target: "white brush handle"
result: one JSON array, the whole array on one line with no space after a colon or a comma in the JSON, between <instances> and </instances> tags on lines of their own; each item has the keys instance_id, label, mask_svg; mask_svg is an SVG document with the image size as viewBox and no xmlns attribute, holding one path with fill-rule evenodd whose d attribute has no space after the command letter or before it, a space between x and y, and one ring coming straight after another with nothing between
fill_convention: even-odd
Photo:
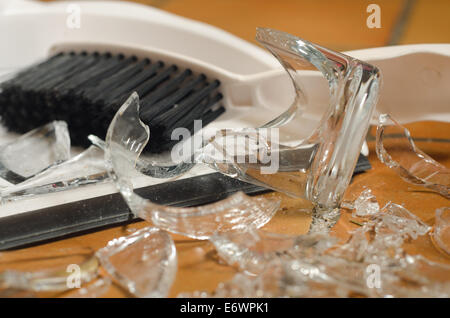
<instances>
[{"instance_id":1,"label":"white brush handle","mask_svg":"<svg viewBox=\"0 0 450 318\"><path fill-rule=\"evenodd\" d=\"M378 113L389 113L401 123L405 123L428 120L450 122L450 44L422 44L420 45L407 45L377 48L346 52L345 54L377 66L382 71L382 87L376 113L371 124L377 124ZM226 92L230 99L231 104L240 105L261 105L267 108L274 108L286 109L294 99L294 91L284 71L271 71L245 78L226 86ZM319 120L329 105L327 83L319 72L301 71L298 76L307 97L308 104L304 115L308 118Z\"/></svg>"},{"instance_id":2,"label":"white brush handle","mask_svg":"<svg viewBox=\"0 0 450 318\"><path fill-rule=\"evenodd\" d=\"M21 0L1 0L0 15L0 68L6 68L5 64L16 67L27 65L47 56L49 48L58 43L73 42L108 43L134 47L135 46L157 48L200 60L236 74L252 74L269 70L278 67L277 61L269 54L262 49L227 32L207 24L171 14L152 7L134 3L115 1L76 1L43 3ZM72 15L79 13L79 29L70 23ZM10 47L14 42L14 50ZM76 6L79 10L73 11Z\"/></svg>"},{"instance_id":3,"label":"white brush handle","mask_svg":"<svg viewBox=\"0 0 450 318\"><path fill-rule=\"evenodd\" d=\"M377 66L381 70L383 77L383 83L377 108L377 113L388 113L402 123L428 120L435 121L450 122L450 44L420 44L418 45L406 45L378 48L348 52L348 54Z\"/></svg>"}]
</instances>

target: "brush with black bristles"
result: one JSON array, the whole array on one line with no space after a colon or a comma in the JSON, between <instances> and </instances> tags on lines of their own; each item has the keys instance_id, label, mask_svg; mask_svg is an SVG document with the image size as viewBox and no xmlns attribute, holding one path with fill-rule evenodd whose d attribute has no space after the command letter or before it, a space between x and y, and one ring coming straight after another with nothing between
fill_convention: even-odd
<instances>
[{"instance_id":1,"label":"brush with black bristles","mask_svg":"<svg viewBox=\"0 0 450 318\"><path fill-rule=\"evenodd\" d=\"M92 133L104 139L109 124L116 112L132 92L137 92L140 98L140 116L142 121L150 127L151 137L146 150L156 153L170 149L177 142L170 139L173 129L183 127L193 131L194 120L201 120L204 127L222 114L226 109L216 104L222 99L222 94L218 92L219 80L208 80L204 74L195 74L189 69L181 70L175 65L166 66L162 61L151 61L147 58L139 59L135 56L127 57L121 54L74 52L56 54L45 61L22 71L13 78L0 84L0 115L3 125L13 132L23 133L54 120L63 120L68 123L72 144L79 146L89 146L87 136Z\"/></svg>"}]
</instances>

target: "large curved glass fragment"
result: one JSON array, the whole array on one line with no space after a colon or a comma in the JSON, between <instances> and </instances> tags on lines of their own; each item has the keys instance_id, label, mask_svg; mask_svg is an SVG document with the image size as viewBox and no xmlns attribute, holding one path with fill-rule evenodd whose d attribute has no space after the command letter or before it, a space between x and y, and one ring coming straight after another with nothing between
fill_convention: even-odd
<instances>
[{"instance_id":1,"label":"large curved glass fragment","mask_svg":"<svg viewBox=\"0 0 450 318\"><path fill-rule=\"evenodd\" d=\"M220 153L224 153L228 161L217 163L217 160L209 160L211 166L221 172L250 183L261 185L299 197L305 198L315 203L322 209L330 210L338 206L349 183L366 135L378 97L381 75L376 67L340 53L319 46L289 34L271 29L258 28L256 39L276 57L291 77L297 97L288 110L262 127L254 129L254 133L242 138L242 131L226 131L213 140L215 150ZM309 125L308 114L315 112L313 99L322 104L329 96L327 112L318 115L321 120L319 125L295 144L283 143L286 127L293 126L289 131L295 134L295 126ZM226 146L239 136L244 144L256 144L255 136L270 136L260 142L265 153L270 155L268 160L262 160L255 150L251 155L258 160L252 162L239 160L242 156ZM328 89L320 96L308 96L308 90L303 89L310 83L301 83L302 73L316 71L327 81ZM276 167L268 172L268 167Z\"/></svg>"},{"instance_id":2,"label":"large curved glass fragment","mask_svg":"<svg viewBox=\"0 0 450 318\"><path fill-rule=\"evenodd\" d=\"M140 157L141 153L151 136L149 128L140 121L139 115L139 98L135 92L119 110L112 121L108 130L106 141L105 158L110 174L130 208L135 215L152 223L159 228L175 233L181 234L198 239L206 239L218 232L247 229L252 226L258 228L267 223L272 217L278 208L280 202L261 198L253 198L241 193L237 193L221 201L212 204L190 208L181 208L162 206L141 197L133 191L133 179L145 177L146 172L151 163Z\"/></svg>"},{"instance_id":3,"label":"large curved glass fragment","mask_svg":"<svg viewBox=\"0 0 450 318\"><path fill-rule=\"evenodd\" d=\"M147 227L125 237L120 237L112 240L103 248L95 253L101 264L112 277L116 279L119 283L131 293L139 297L167 297L177 272L177 259L175 246L173 241L168 233L157 228L151 227Z\"/></svg>"},{"instance_id":4,"label":"large curved glass fragment","mask_svg":"<svg viewBox=\"0 0 450 318\"><path fill-rule=\"evenodd\" d=\"M376 149L377 155L381 162L398 173L401 178L407 182L417 185L423 186L435 191L450 199L450 169L437 162L417 147L414 142L408 130L387 114L382 114L379 118L376 141Z\"/></svg>"},{"instance_id":5,"label":"large curved glass fragment","mask_svg":"<svg viewBox=\"0 0 450 318\"><path fill-rule=\"evenodd\" d=\"M0 203L4 203L19 200L30 196L49 193L62 191L90 184L102 182L109 179L103 159L104 155L103 151L97 147L93 145L78 155L59 164L54 165L19 184L0 189Z\"/></svg>"},{"instance_id":6,"label":"large curved glass fragment","mask_svg":"<svg viewBox=\"0 0 450 318\"><path fill-rule=\"evenodd\" d=\"M35 129L4 145L0 145L0 177L11 184L18 184L53 166L70 159L70 139L66 122L60 121L55 121L43 126Z\"/></svg>"}]
</instances>

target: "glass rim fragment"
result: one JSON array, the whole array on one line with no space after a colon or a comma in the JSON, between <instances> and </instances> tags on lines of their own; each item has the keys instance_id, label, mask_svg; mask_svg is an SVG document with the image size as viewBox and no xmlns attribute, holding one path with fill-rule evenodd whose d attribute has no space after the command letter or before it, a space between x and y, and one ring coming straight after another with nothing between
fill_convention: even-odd
<instances>
[{"instance_id":1,"label":"glass rim fragment","mask_svg":"<svg viewBox=\"0 0 450 318\"><path fill-rule=\"evenodd\" d=\"M395 171L404 180L409 183L422 186L435 191L447 198L450 198L450 170L436 161L417 147L413 140L409 131L388 114L381 114L379 117L379 123L377 128L376 143L376 152L380 161L387 166ZM394 159L392 153L392 149L387 149L385 134L387 129L395 129L399 130L401 135L397 138L392 139L402 140L408 148L406 154L402 157ZM414 163L407 162L406 156L414 159Z\"/></svg>"},{"instance_id":2,"label":"glass rim fragment","mask_svg":"<svg viewBox=\"0 0 450 318\"><path fill-rule=\"evenodd\" d=\"M95 254L102 266L110 276L114 278L117 282L131 293L139 297L166 297L175 279L177 271L177 253L174 242L168 232L152 226L141 229L129 235L116 238L108 242L106 246L98 250ZM152 267L142 269L139 271L134 267L128 265L136 265L133 261L133 257L137 257L136 261L141 265L147 263ZM117 264L112 258L124 252L125 258L118 261L121 264ZM162 257L161 261L158 259L151 260L147 259L149 253L155 253L157 257ZM156 281L148 282L146 275L150 275L153 279L156 274ZM132 250L138 244L145 244L138 250ZM163 246L153 246L153 244L163 244ZM159 263L154 264L155 260Z\"/></svg>"},{"instance_id":3,"label":"glass rim fragment","mask_svg":"<svg viewBox=\"0 0 450 318\"><path fill-rule=\"evenodd\" d=\"M444 242L441 236L445 233L450 231L450 207L445 207L441 208L435 210L435 225L433 229L433 240L437 245L439 250L441 250L450 255L450 242Z\"/></svg>"}]
</instances>

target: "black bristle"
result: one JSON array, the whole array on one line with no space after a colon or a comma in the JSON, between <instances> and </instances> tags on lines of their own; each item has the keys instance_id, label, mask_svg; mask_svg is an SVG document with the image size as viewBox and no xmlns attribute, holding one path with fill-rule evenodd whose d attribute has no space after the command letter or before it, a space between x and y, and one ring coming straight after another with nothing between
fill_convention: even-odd
<instances>
[{"instance_id":1,"label":"black bristle","mask_svg":"<svg viewBox=\"0 0 450 318\"><path fill-rule=\"evenodd\" d=\"M120 87L114 90L111 96L112 100L111 104L122 104L129 96L129 92L147 81L151 78L155 76L160 69L164 66L163 62L158 61L158 62L152 64L148 67L144 68L141 73L136 76Z\"/></svg>"},{"instance_id":2,"label":"black bristle","mask_svg":"<svg viewBox=\"0 0 450 318\"><path fill-rule=\"evenodd\" d=\"M157 126L158 128L163 127L164 130L169 129L174 126L177 121L184 116L187 116L197 105L201 104L202 100L208 96L213 90L217 88L220 83L217 80L211 83L190 94L187 98L179 102L173 107L169 110L152 119L153 124Z\"/></svg>"},{"instance_id":3,"label":"black bristle","mask_svg":"<svg viewBox=\"0 0 450 318\"><path fill-rule=\"evenodd\" d=\"M192 72L189 68L179 75L173 78L165 85L159 89L149 94L143 99L141 101L141 105L146 109L151 107L153 109L159 107L154 103L158 102L169 95L172 96L175 91L180 90L179 86L186 78L192 74Z\"/></svg>"},{"instance_id":4,"label":"black bristle","mask_svg":"<svg viewBox=\"0 0 450 318\"><path fill-rule=\"evenodd\" d=\"M219 81L208 81L204 74L196 75L189 69L181 70L175 65L166 66L163 62L108 53L67 52L57 54L42 62L20 72L13 78L0 84L0 115L2 124L11 131L23 133L54 120L63 120L68 122L72 145L89 146L87 136L92 133L104 139L108 127L115 113L132 92L137 92L140 97L140 115L143 122L149 125L151 130L151 138L146 150L152 152L168 151L177 141L170 140L172 130L179 127L188 128L192 133L194 120L202 120L203 127L214 120L226 110L222 106L212 109L222 98L221 93L215 93L220 85Z\"/></svg>"},{"instance_id":5,"label":"black bristle","mask_svg":"<svg viewBox=\"0 0 450 318\"><path fill-rule=\"evenodd\" d=\"M145 120L150 120L163 113L170 109L186 96L192 92L196 87L202 84L206 81L206 77L202 73L202 75L190 80L181 87L173 94L169 96L155 104L146 105L145 110L141 111L141 117ZM144 99L144 103L147 101Z\"/></svg>"}]
</instances>

